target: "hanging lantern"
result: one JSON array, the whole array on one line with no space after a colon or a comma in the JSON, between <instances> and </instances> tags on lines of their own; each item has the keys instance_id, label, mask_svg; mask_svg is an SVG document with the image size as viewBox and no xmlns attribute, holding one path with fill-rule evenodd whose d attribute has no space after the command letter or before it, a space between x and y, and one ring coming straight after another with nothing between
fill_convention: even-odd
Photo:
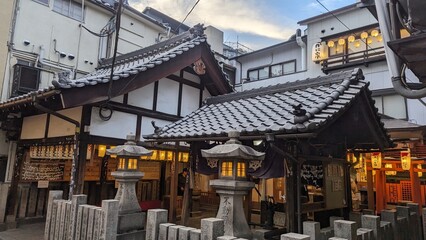
<instances>
[{"instance_id":1,"label":"hanging lantern","mask_svg":"<svg viewBox=\"0 0 426 240\"><path fill-rule=\"evenodd\" d=\"M173 160L174 152L172 151L167 151L167 155L166 160L171 160L169 161Z\"/></svg>"},{"instance_id":2,"label":"hanging lantern","mask_svg":"<svg viewBox=\"0 0 426 240\"><path fill-rule=\"evenodd\" d=\"M361 43L360 44L360 40L358 40L354 42L354 46L357 48L360 47Z\"/></svg>"},{"instance_id":3,"label":"hanging lantern","mask_svg":"<svg viewBox=\"0 0 426 240\"><path fill-rule=\"evenodd\" d=\"M419 164L417 165L417 169L418 169L422 170L422 166L423 165ZM418 177L422 177L423 173L422 172L418 172Z\"/></svg>"},{"instance_id":4,"label":"hanging lantern","mask_svg":"<svg viewBox=\"0 0 426 240\"><path fill-rule=\"evenodd\" d=\"M355 41L355 36L354 35L350 35L348 38L348 42L351 43Z\"/></svg>"},{"instance_id":5,"label":"hanging lantern","mask_svg":"<svg viewBox=\"0 0 426 240\"><path fill-rule=\"evenodd\" d=\"M368 33L366 32L362 32L360 36L362 40L363 39L366 39L368 37Z\"/></svg>"},{"instance_id":6,"label":"hanging lantern","mask_svg":"<svg viewBox=\"0 0 426 240\"><path fill-rule=\"evenodd\" d=\"M371 37L368 37L366 40L367 44L370 44L368 45L372 44L373 40Z\"/></svg>"},{"instance_id":7,"label":"hanging lantern","mask_svg":"<svg viewBox=\"0 0 426 240\"><path fill-rule=\"evenodd\" d=\"M371 155L371 159L372 167L376 169L380 169L381 168L382 160L381 152L372 152Z\"/></svg>"},{"instance_id":8,"label":"hanging lantern","mask_svg":"<svg viewBox=\"0 0 426 240\"><path fill-rule=\"evenodd\" d=\"M372 29L371 36L376 37L379 35L379 31L376 29L374 29L373 31Z\"/></svg>"},{"instance_id":9,"label":"hanging lantern","mask_svg":"<svg viewBox=\"0 0 426 240\"><path fill-rule=\"evenodd\" d=\"M345 44L345 39L341 38L338 40L338 44L342 46L343 45Z\"/></svg>"},{"instance_id":10,"label":"hanging lantern","mask_svg":"<svg viewBox=\"0 0 426 240\"><path fill-rule=\"evenodd\" d=\"M104 157L106 152L106 146L104 145L98 145L98 157Z\"/></svg>"},{"instance_id":11,"label":"hanging lantern","mask_svg":"<svg viewBox=\"0 0 426 240\"><path fill-rule=\"evenodd\" d=\"M411 166L411 156L410 151L409 149L405 151L401 151L400 153L401 161L401 165L403 170L410 170Z\"/></svg>"},{"instance_id":12,"label":"hanging lantern","mask_svg":"<svg viewBox=\"0 0 426 240\"><path fill-rule=\"evenodd\" d=\"M328 40L327 46L330 48L334 47L335 44L334 41L330 40L329 42Z\"/></svg>"},{"instance_id":13,"label":"hanging lantern","mask_svg":"<svg viewBox=\"0 0 426 240\"><path fill-rule=\"evenodd\" d=\"M376 37L376 38L378 42L382 42L383 40L383 36L381 34Z\"/></svg>"}]
</instances>

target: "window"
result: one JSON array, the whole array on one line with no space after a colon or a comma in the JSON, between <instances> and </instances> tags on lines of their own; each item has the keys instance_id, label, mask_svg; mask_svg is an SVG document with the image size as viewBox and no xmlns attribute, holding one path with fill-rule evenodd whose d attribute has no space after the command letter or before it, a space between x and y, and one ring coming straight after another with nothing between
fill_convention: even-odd
<instances>
[{"instance_id":1,"label":"window","mask_svg":"<svg viewBox=\"0 0 426 240\"><path fill-rule=\"evenodd\" d=\"M244 162L238 162L237 165L237 177L246 177L245 168L246 166Z\"/></svg>"},{"instance_id":2,"label":"window","mask_svg":"<svg viewBox=\"0 0 426 240\"><path fill-rule=\"evenodd\" d=\"M375 101L375 105L378 109L379 113L398 119L406 119L407 117L406 106L406 102L404 97L394 94L396 95L389 95L373 97Z\"/></svg>"},{"instance_id":3,"label":"window","mask_svg":"<svg viewBox=\"0 0 426 240\"><path fill-rule=\"evenodd\" d=\"M221 171L221 176L226 177L232 177L233 173L233 163L231 162L222 162Z\"/></svg>"},{"instance_id":4,"label":"window","mask_svg":"<svg viewBox=\"0 0 426 240\"><path fill-rule=\"evenodd\" d=\"M83 20L82 9L82 3L79 3L72 0L55 0L53 8L53 11L57 12L63 15L67 16L76 20L82 21Z\"/></svg>"},{"instance_id":5,"label":"window","mask_svg":"<svg viewBox=\"0 0 426 240\"><path fill-rule=\"evenodd\" d=\"M258 80L265 79L271 77L276 77L288 74L295 73L296 71L296 62L297 61L293 60L291 61L285 62L270 66L260 68L251 70L248 71L248 78L251 80Z\"/></svg>"},{"instance_id":6,"label":"window","mask_svg":"<svg viewBox=\"0 0 426 240\"><path fill-rule=\"evenodd\" d=\"M47 5L49 4L49 0L33 0L33 1L41 3Z\"/></svg>"}]
</instances>

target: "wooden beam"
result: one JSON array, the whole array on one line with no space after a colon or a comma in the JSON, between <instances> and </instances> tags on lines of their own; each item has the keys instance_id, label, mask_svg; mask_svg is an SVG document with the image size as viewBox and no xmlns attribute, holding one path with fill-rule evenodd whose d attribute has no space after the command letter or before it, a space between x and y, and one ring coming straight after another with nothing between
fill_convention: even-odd
<instances>
[{"instance_id":1,"label":"wooden beam","mask_svg":"<svg viewBox=\"0 0 426 240\"><path fill-rule=\"evenodd\" d=\"M386 209L386 194L385 189L386 179L385 172L383 171L376 171L375 178L376 176L376 182L375 180L376 186L376 205L376 214L380 214L383 209Z\"/></svg>"},{"instance_id":2,"label":"wooden beam","mask_svg":"<svg viewBox=\"0 0 426 240\"><path fill-rule=\"evenodd\" d=\"M170 199L169 208L169 222L175 223L176 221L176 203L177 199L178 175L178 163L179 155L178 157L179 149L179 142L175 142L175 152L173 161L171 165L171 171L170 192L170 196L169 201Z\"/></svg>"},{"instance_id":3,"label":"wooden beam","mask_svg":"<svg viewBox=\"0 0 426 240\"><path fill-rule=\"evenodd\" d=\"M375 207L375 203L373 182L373 178L372 171L367 171L367 191L368 205L368 209L369 209L374 211Z\"/></svg>"},{"instance_id":4,"label":"wooden beam","mask_svg":"<svg viewBox=\"0 0 426 240\"><path fill-rule=\"evenodd\" d=\"M181 83L185 85L189 86L199 89L203 88L202 87L202 85L191 81L186 79L185 78L174 75L170 75L165 78L175 81L179 83Z\"/></svg>"},{"instance_id":5,"label":"wooden beam","mask_svg":"<svg viewBox=\"0 0 426 240\"><path fill-rule=\"evenodd\" d=\"M137 115L148 117L155 118L168 121L176 121L182 118L175 115L169 114L155 111L138 107L129 105L127 105L115 102L110 102L109 104L112 109L117 111L124 112L132 114Z\"/></svg>"},{"instance_id":6,"label":"wooden beam","mask_svg":"<svg viewBox=\"0 0 426 240\"><path fill-rule=\"evenodd\" d=\"M414 169L416 165L411 165L410 170L411 189L413 203L414 202L419 204L419 210L421 213L422 207L421 191L420 186L420 180L418 176L418 173L414 171L416 169Z\"/></svg>"}]
</instances>

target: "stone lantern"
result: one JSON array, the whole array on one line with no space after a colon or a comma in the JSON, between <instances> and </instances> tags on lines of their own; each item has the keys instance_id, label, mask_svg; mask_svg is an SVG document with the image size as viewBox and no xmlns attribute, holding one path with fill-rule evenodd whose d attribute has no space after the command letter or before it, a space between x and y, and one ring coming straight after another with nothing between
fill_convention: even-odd
<instances>
[{"instance_id":1,"label":"stone lantern","mask_svg":"<svg viewBox=\"0 0 426 240\"><path fill-rule=\"evenodd\" d=\"M238 139L240 134L236 131L230 131L228 135L230 139L225 144L216 146L208 150L201 150L202 156L208 159L214 160L218 162L219 172L219 179L211 180L210 184L220 196L220 205L218 210L217 217L225 220L225 235L240 238L252 239L252 234L244 214L243 203L243 197L254 187L254 183L247 180L248 161L253 160L264 160L265 154L254 150L250 147L242 145Z\"/></svg>"},{"instance_id":2,"label":"stone lantern","mask_svg":"<svg viewBox=\"0 0 426 240\"><path fill-rule=\"evenodd\" d=\"M134 135L127 135L127 141L124 145L120 145L112 149L107 149L107 154L118 159L118 164L117 171L112 172L111 175L115 178L118 183L118 190L114 200L119 200L119 205L118 234L117 239L136 239L134 237L138 237L143 236L143 222L145 217L141 210L140 206L138 202L135 189L136 187L136 183L145 175L139 171L139 161L142 156L151 156L153 152L141 146L136 145L135 139Z\"/></svg>"}]
</instances>

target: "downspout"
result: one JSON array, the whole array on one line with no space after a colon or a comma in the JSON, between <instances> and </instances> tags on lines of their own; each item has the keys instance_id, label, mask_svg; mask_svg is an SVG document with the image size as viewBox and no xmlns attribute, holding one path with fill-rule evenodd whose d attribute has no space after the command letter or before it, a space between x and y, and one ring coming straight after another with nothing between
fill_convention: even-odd
<instances>
[{"instance_id":1,"label":"downspout","mask_svg":"<svg viewBox=\"0 0 426 240\"><path fill-rule=\"evenodd\" d=\"M80 128L80 122L77 121L71 118L61 114L51 109L45 107L41 105L37 102L36 94L32 94L32 101L35 108L45 113L46 113L50 114L75 125L74 142L74 155L72 160L72 164L70 180L69 191L69 198L67 199L71 200L74 192L75 184L76 167L79 156Z\"/></svg>"},{"instance_id":2,"label":"downspout","mask_svg":"<svg viewBox=\"0 0 426 240\"><path fill-rule=\"evenodd\" d=\"M387 44L384 44L384 46L388 67L390 71L392 80L392 84L396 92L404 97L412 99L416 99L426 97L426 87L419 90L414 90L409 88L403 84L403 80L400 73L400 68L398 65L398 61L395 54L392 51ZM385 43L390 41L394 39L391 34L393 29L390 29L392 25L390 18L387 13L386 1L380 0L375 0L375 2L378 18L380 29Z\"/></svg>"},{"instance_id":3,"label":"downspout","mask_svg":"<svg viewBox=\"0 0 426 240\"><path fill-rule=\"evenodd\" d=\"M306 54L307 56L306 49L306 43L302 40L302 36L301 31L302 30L298 29L296 31L296 41L298 45L301 49L301 71L305 71L306 69Z\"/></svg>"}]
</instances>

